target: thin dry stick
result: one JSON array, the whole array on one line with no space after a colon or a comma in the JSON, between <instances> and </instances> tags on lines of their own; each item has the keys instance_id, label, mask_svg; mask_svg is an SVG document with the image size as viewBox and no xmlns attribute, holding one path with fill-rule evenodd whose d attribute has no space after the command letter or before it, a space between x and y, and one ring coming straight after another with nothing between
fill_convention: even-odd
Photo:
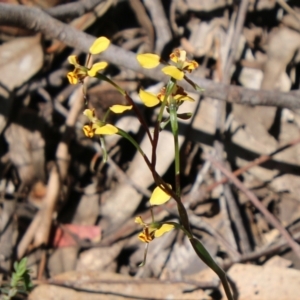
<instances>
[{"instance_id":1,"label":"thin dry stick","mask_svg":"<svg viewBox=\"0 0 300 300\"><path fill-rule=\"evenodd\" d=\"M144 0L144 3L148 10L151 16L153 24L155 28L156 40L155 53L160 54L161 54L163 49L168 42L172 39L172 35L171 31L169 27L169 23L166 17L163 6L161 0Z\"/></svg>"},{"instance_id":2,"label":"thin dry stick","mask_svg":"<svg viewBox=\"0 0 300 300\"><path fill-rule=\"evenodd\" d=\"M249 0L243 0L240 5L238 12L236 26L231 45L229 54L224 71L224 82L229 83L230 74L230 70L234 62L238 48L239 40L241 35L245 20L249 4Z\"/></svg>"},{"instance_id":3,"label":"thin dry stick","mask_svg":"<svg viewBox=\"0 0 300 300\"><path fill-rule=\"evenodd\" d=\"M264 256L268 256L280 250L283 250L290 246L288 244L285 240L282 240L276 244L263 249L260 249L251 253L244 254L242 255L234 261L227 263L226 264L225 268L226 268L230 267L233 263L238 262L245 262L258 259L259 258ZM294 234L293 237L294 240L300 241L300 232Z\"/></svg>"},{"instance_id":4,"label":"thin dry stick","mask_svg":"<svg viewBox=\"0 0 300 300\"><path fill-rule=\"evenodd\" d=\"M36 32L40 32L51 38L59 40L69 46L75 48L87 54L90 46L96 38L78 30L55 19L36 7L28 7L20 5L12 5L0 3L0 25L15 26L22 27ZM253 90L237 86L233 86L222 83L216 83L211 80L190 76L190 79L206 90L202 93L206 96L226 102L253 105L261 105L283 107L294 109L300 108L299 92L291 92L287 93L277 91ZM152 79L159 81L165 82L169 79L160 71L160 68L149 70L144 69L138 64L135 54L118 47L111 45L109 49L100 55L102 58L118 66L121 66L138 72ZM193 90L188 84L184 83L181 85L188 90Z\"/></svg>"},{"instance_id":5,"label":"thin dry stick","mask_svg":"<svg viewBox=\"0 0 300 300\"><path fill-rule=\"evenodd\" d=\"M224 150L223 135L224 129L225 111L226 103L218 101L216 104L215 127L215 139L213 143L215 152L215 155L218 159L223 161L223 154ZM227 202L234 198L232 197L226 197L224 190L224 185L221 185L219 191L219 195L218 199L222 218L224 226L224 233L227 239L231 245L237 249L237 245L231 226L228 209L230 208L230 205L227 205ZM220 54L217 63L216 77L217 81L230 81L229 74L223 74L223 70L227 67L225 65L226 59L229 53L229 47L227 47L222 54L221 51L221 46L219 41L217 38L216 42L216 46ZM236 13L233 13L231 18L230 25L228 30L226 46L230 45L232 43L234 30L233 30L236 17ZM220 170L214 169L216 181L220 180L222 176ZM231 192L227 189L227 194Z\"/></svg>"},{"instance_id":6,"label":"thin dry stick","mask_svg":"<svg viewBox=\"0 0 300 300\"><path fill-rule=\"evenodd\" d=\"M197 288L202 289L218 289L218 283L215 281L196 281L191 279L185 280L186 279L181 280L175 279L165 280L152 278L146 279L148 278L139 278L119 280L107 279L89 279L89 278L78 280L61 280L53 278L47 279L49 280L34 281L35 284L49 284L63 287L68 288L74 288L78 291L81 289L86 292L87 290L82 288L81 285L87 285L96 283L103 284L110 284L114 285L119 284L123 284L127 286L132 285L137 285L146 284L156 286L154 285L159 285L184 283L188 285L193 285ZM129 298L128 295L124 295L124 299ZM137 299L137 297L133 297L135 298L130 299ZM94 290L90 292L95 292Z\"/></svg>"},{"instance_id":7,"label":"thin dry stick","mask_svg":"<svg viewBox=\"0 0 300 300\"><path fill-rule=\"evenodd\" d=\"M281 147L271 153L267 155L263 155L252 161L243 167L240 168L234 171L233 173L236 177L242 174L253 167L262 164L267 161L271 159L272 157L280 152L284 151L286 149L299 143L300 143L300 138L298 138ZM212 184L206 188L206 192L210 192L211 191L219 185L229 181L229 177L225 177L218 181Z\"/></svg>"},{"instance_id":8,"label":"thin dry stick","mask_svg":"<svg viewBox=\"0 0 300 300\"><path fill-rule=\"evenodd\" d=\"M47 9L46 12L53 17L59 19L74 18L79 17L92 10L99 4L105 0L85 0L83 1L79 1L60 5Z\"/></svg>"},{"instance_id":9,"label":"thin dry stick","mask_svg":"<svg viewBox=\"0 0 300 300\"><path fill-rule=\"evenodd\" d=\"M243 183L231 172L228 171L222 164L217 161L211 156L208 155L207 158L210 162L211 161L214 166L221 170L221 172L231 180L236 186L238 188L247 196L252 203L265 217L269 223L277 229L286 240L297 256L300 258L300 247L293 239L290 235L289 233L273 215L266 209L255 195L255 194L245 187Z\"/></svg>"},{"instance_id":10,"label":"thin dry stick","mask_svg":"<svg viewBox=\"0 0 300 300\"><path fill-rule=\"evenodd\" d=\"M152 23L149 17L148 16L144 6L140 0L129 0L129 3L132 9L135 13L136 18L139 23L145 30L148 36L149 40L149 49L147 49L148 52L152 52L154 48L155 33L153 27Z\"/></svg>"},{"instance_id":11,"label":"thin dry stick","mask_svg":"<svg viewBox=\"0 0 300 300\"><path fill-rule=\"evenodd\" d=\"M251 251L250 243L236 202L232 194L230 187L225 184L223 187L223 192L220 198L220 206L224 216L224 222L228 227L228 237L234 241L233 233L230 226L230 219L234 222L240 241L240 247L242 251L247 253ZM219 73L223 82L227 84L230 83L231 76L230 75L231 68L235 60L240 38L247 12L249 0L243 0L239 7L237 15L233 14L230 28L234 27L233 23L236 21L235 29L232 35L229 35L228 41L230 46L226 55L227 60L225 64L220 61L219 65ZM214 146L216 150L216 156L219 161L223 160L224 144L222 138L224 128L225 102L218 102L216 118L216 133L219 134L219 139L214 141ZM222 178L220 174L218 174L219 170L216 170L218 178ZM223 72L223 78L221 77ZM225 200L228 205L226 205Z\"/></svg>"},{"instance_id":12,"label":"thin dry stick","mask_svg":"<svg viewBox=\"0 0 300 300\"><path fill-rule=\"evenodd\" d=\"M298 14L294 11L292 7L287 4L284 0L277 0L277 3L283 7L281 8L283 8L290 14L299 22L300 22L300 18Z\"/></svg>"}]
</instances>

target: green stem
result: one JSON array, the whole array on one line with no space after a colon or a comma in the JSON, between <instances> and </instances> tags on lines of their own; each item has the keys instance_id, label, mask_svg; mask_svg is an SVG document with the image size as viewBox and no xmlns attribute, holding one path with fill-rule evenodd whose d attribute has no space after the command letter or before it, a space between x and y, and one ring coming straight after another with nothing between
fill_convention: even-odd
<instances>
[{"instance_id":1,"label":"green stem","mask_svg":"<svg viewBox=\"0 0 300 300\"><path fill-rule=\"evenodd\" d=\"M228 300L233 300L232 292L231 292L227 278L226 274L222 268L218 266L218 265L214 260L206 249L200 241L194 238L190 238L190 241L196 253L203 262L217 274L221 281Z\"/></svg>"},{"instance_id":2,"label":"green stem","mask_svg":"<svg viewBox=\"0 0 300 300\"><path fill-rule=\"evenodd\" d=\"M176 86L176 80L173 78L171 78L168 82L166 88L166 90L165 94L164 99L160 108L160 109L157 121L159 122L157 123L161 123L163 117L163 113L166 106L168 102L169 101L167 101L169 97L172 93L174 89Z\"/></svg>"},{"instance_id":3,"label":"green stem","mask_svg":"<svg viewBox=\"0 0 300 300\"><path fill-rule=\"evenodd\" d=\"M229 285L226 274L222 268L218 265L201 242L192 236L192 233L187 230L184 226L175 222L163 222L163 224L169 224L174 226L174 228L178 229L183 231L184 233L189 239L196 253L201 260L210 268L215 272L220 279L224 288L224 290L228 299L229 300L233 300L233 298Z\"/></svg>"},{"instance_id":4,"label":"green stem","mask_svg":"<svg viewBox=\"0 0 300 300\"><path fill-rule=\"evenodd\" d=\"M95 77L103 81L105 81L111 84L112 85L124 96L126 95L126 91L124 90L118 85L113 81L106 76L100 73L95 73L97 74L93 77Z\"/></svg>"},{"instance_id":5,"label":"green stem","mask_svg":"<svg viewBox=\"0 0 300 300\"><path fill-rule=\"evenodd\" d=\"M103 161L105 163L107 162L108 156L106 147L105 140L103 136L100 136L100 144L102 149Z\"/></svg>"},{"instance_id":6,"label":"green stem","mask_svg":"<svg viewBox=\"0 0 300 300\"><path fill-rule=\"evenodd\" d=\"M184 76L185 81L189 83L195 90L199 92L203 92L205 90L199 86L194 82L191 80L185 75Z\"/></svg>"},{"instance_id":7,"label":"green stem","mask_svg":"<svg viewBox=\"0 0 300 300\"><path fill-rule=\"evenodd\" d=\"M177 104L175 99L171 96L169 108L170 112L170 121L173 135L174 139L174 143L175 161L175 182L176 188L175 188L177 196L180 197L181 192L180 183L180 153L178 135L178 129L177 108Z\"/></svg>"},{"instance_id":8,"label":"green stem","mask_svg":"<svg viewBox=\"0 0 300 300\"><path fill-rule=\"evenodd\" d=\"M160 125L162 121L163 117L163 113L166 106L167 105L169 96L171 95L173 90L176 86L176 80L172 78L171 78L167 84L166 89L165 96L164 94L164 99L160 107L160 109L157 120L156 125L154 129L154 138L152 148L152 160L151 160L153 168L155 168L156 162L156 152L158 141L159 133L160 129Z\"/></svg>"},{"instance_id":9,"label":"green stem","mask_svg":"<svg viewBox=\"0 0 300 300\"><path fill-rule=\"evenodd\" d=\"M168 94L166 91L163 102L161 104L155 127L154 130L153 138L152 151L151 163L154 169L155 169L156 163L156 151L158 142L160 127L161 121L162 123L163 113L167 103L168 98L170 94L171 90L170 90ZM171 82L172 84L171 79L168 84L168 86Z\"/></svg>"},{"instance_id":10,"label":"green stem","mask_svg":"<svg viewBox=\"0 0 300 300\"><path fill-rule=\"evenodd\" d=\"M109 116L111 112L111 111L112 110L108 109L105 114L102 120L103 122L107 122L106 121Z\"/></svg>"},{"instance_id":11,"label":"green stem","mask_svg":"<svg viewBox=\"0 0 300 300\"><path fill-rule=\"evenodd\" d=\"M133 146L137 149L144 159L148 167L151 172L155 182L157 186L161 186L162 185L167 192L173 197L173 196L177 198L177 196L167 184L159 175L155 170L153 166L148 158L140 146L128 133L117 127L118 129L118 134L125 138L130 142L131 142ZM177 201L178 203L178 200L176 200Z\"/></svg>"},{"instance_id":12,"label":"green stem","mask_svg":"<svg viewBox=\"0 0 300 300\"><path fill-rule=\"evenodd\" d=\"M142 149L139 145L135 140L135 139L131 137L128 133L117 127L118 131L118 134L125 138L130 142L132 143L132 144L139 152L143 157L147 157Z\"/></svg>"},{"instance_id":13,"label":"green stem","mask_svg":"<svg viewBox=\"0 0 300 300\"><path fill-rule=\"evenodd\" d=\"M131 106L132 104L133 109L137 116L139 121L145 130L152 145L153 145L153 139L150 132L149 128L143 116L135 103L130 96L126 93L125 97L127 101Z\"/></svg>"}]
</instances>

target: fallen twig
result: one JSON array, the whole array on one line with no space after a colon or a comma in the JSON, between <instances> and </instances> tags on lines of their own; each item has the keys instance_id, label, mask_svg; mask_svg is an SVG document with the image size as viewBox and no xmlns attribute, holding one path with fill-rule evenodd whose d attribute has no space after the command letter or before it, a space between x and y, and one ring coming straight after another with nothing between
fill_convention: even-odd
<instances>
[{"instance_id":1,"label":"fallen twig","mask_svg":"<svg viewBox=\"0 0 300 300\"><path fill-rule=\"evenodd\" d=\"M243 253L247 253L251 251L250 243L242 219L238 205L233 196L230 186L224 184L222 193L219 198L220 208L223 216L223 220L227 235L232 244L237 244L237 240L240 241L239 246ZM232 15L232 18L228 32L227 48L223 57L220 55L218 66L219 81L228 84L231 82L231 74L230 74L236 55L248 8L249 0L242 0L238 8L237 13ZM224 144L223 138L225 113L226 113L226 103L218 101L216 108L216 118L215 122L216 130L216 138L214 142L215 155L218 160L223 162ZM238 239L235 238L232 229L232 222L235 226L238 238ZM216 176L220 179L221 177L220 170L216 168Z\"/></svg>"},{"instance_id":2,"label":"fallen twig","mask_svg":"<svg viewBox=\"0 0 300 300\"><path fill-rule=\"evenodd\" d=\"M245 187L245 186L233 173L228 171L222 164L217 161L211 156L208 155L207 158L216 168L220 169L221 172L231 180L233 184L243 192L249 199L252 203L265 217L269 223L277 229L286 240L289 245L298 257L300 258L300 247L293 239L290 235L289 233L281 224L263 205L255 195L255 194Z\"/></svg>"},{"instance_id":3,"label":"fallen twig","mask_svg":"<svg viewBox=\"0 0 300 300\"><path fill-rule=\"evenodd\" d=\"M253 167L262 164L267 161L271 159L272 157L280 152L284 151L286 149L299 143L300 143L300 138L298 138L294 140L279 148L271 153L267 155L262 155L256 159L252 161L243 167L242 167L238 169L233 172L233 175L237 177ZM228 182L230 179L227 177L225 177L220 180L210 185L206 188L206 192L210 192L211 191L219 185Z\"/></svg>"},{"instance_id":4,"label":"fallen twig","mask_svg":"<svg viewBox=\"0 0 300 300\"><path fill-rule=\"evenodd\" d=\"M40 32L54 39L57 39L69 46L75 48L88 54L89 48L95 38L89 35L59 21L53 18L38 8L6 4L0 3L0 25L8 25L22 27L38 32ZM219 100L242 104L284 107L293 109L300 108L299 96L296 92L290 93L286 93L277 91L253 90L241 87L218 83L209 80L191 76L190 78L205 90L203 95L214 98ZM113 45L101 55L102 58L113 64L127 68L143 74L152 79L165 82L168 78L157 69L148 70L141 68L136 59L135 54ZM184 88L191 90L190 85L182 84Z\"/></svg>"},{"instance_id":5,"label":"fallen twig","mask_svg":"<svg viewBox=\"0 0 300 300\"><path fill-rule=\"evenodd\" d=\"M60 5L52 7L46 10L47 13L53 17L59 19L75 18L79 17L95 8L96 6L102 2L104 2L104 0L86 0L84 1L79 1Z\"/></svg>"}]
</instances>

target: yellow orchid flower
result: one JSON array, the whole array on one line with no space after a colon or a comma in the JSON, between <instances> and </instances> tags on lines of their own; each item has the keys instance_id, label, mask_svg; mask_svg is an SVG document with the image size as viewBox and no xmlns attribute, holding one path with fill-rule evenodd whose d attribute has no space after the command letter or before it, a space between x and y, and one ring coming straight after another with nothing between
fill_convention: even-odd
<instances>
[{"instance_id":1,"label":"yellow orchid flower","mask_svg":"<svg viewBox=\"0 0 300 300\"><path fill-rule=\"evenodd\" d=\"M114 126L110 124L103 125L101 126L98 124L91 124L83 126L83 130L85 135L90 138L93 138L95 134L96 135L112 135L118 133L118 129Z\"/></svg>"},{"instance_id":2,"label":"yellow orchid flower","mask_svg":"<svg viewBox=\"0 0 300 300\"><path fill-rule=\"evenodd\" d=\"M156 95L150 92L148 92L140 88L139 95L145 106L149 107L153 107L160 103L160 101Z\"/></svg>"},{"instance_id":3,"label":"yellow orchid flower","mask_svg":"<svg viewBox=\"0 0 300 300\"><path fill-rule=\"evenodd\" d=\"M178 49L175 49L170 55L170 59L174 62L179 69L190 72L198 67L198 63L196 61L192 60L187 60L186 57L186 51Z\"/></svg>"},{"instance_id":4,"label":"yellow orchid flower","mask_svg":"<svg viewBox=\"0 0 300 300\"><path fill-rule=\"evenodd\" d=\"M85 77L95 77L99 71L100 71L106 68L108 64L105 62L100 62L93 64L91 68L86 67L88 66L83 66L79 64L78 57L74 55L68 57L68 60L70 64L74 65L74 70L68 73L67 76L68 79L70 84L73 84L82 83ZM110 41L105 37L101 37L97 39L96 39L92 45L89 50L90 51L90 55L98 54L104 51L109 47L110 43Z\"/></svg>"},{"instance_id":5,"label":"yellow orchid flower","mask_svg":"<svg viewBox=\"0 0 300 300\"><path fill-rule=\"evenodd\" d=\"M143 230L138 236L138 237L142 242L147 243L151 242L153 239L159 237L175 228L174 227L174 225L168 224L162 224L156 223L148 224L143 221L141 217L136 217L134 222L143 226Z\"/></svg>"},{"instance_id":6,"label":"yellow orchid flower","mask_svg":"<svg viewBox=\"0 0 300 300\"><path fill-rule=\"evenodd\" d=\"M132 109L132 105L114 105L110 107L110 110L115 113L118 114L122 113L127 110L131 110Z\"/></svg>"},{"instance_id":7,"label":"yellow orchid flower","mask_svg":"<svg viewBox=\"0 0 300 300\"><path fill-rule=\"evenodd\" d=\"M153 192L151 196L149 201L151 205L161 205L165 203L170 200L171 196L167 193L160 187L156 187ZM172 186L168 184L169 188L172 188Z\"/></svg>"},{"instance_id":8,"label":"yellow orchid flower","mask_svg":"<svg viewBox=\"0 0 300 300\"><path fill-rule=\"evenodd\" d=\"M143 68L149 69L157 67L160 63L160 58L158 55L150 53L147 53L143 54L139 54L137 55L137 59L140 64Z\"/></svg>"},{"instance_id":9,"label":"yellow orchid flower","mask_svg":"<svg viewBox=\"0 0 300 300\"><path fill-rule=\"evenodd\" d=\"M106 68L108 64L105 62L101 62L93 64L91 68L87 72L88 76L93 77L95 77L98 71L102 70Z\"/></svg>"},{"instance_id":10,"label":"yellow orchid flower","mask_svg":"<svg viewBox=\"0 0 300 300\"><path fill-rule=\"evenodd\" d=\"M156 95L153 93L140 89L139 94L140 97L143 102L147 107L151 107L155 106L163 101L166 93L166 89L167 88L163 87L160 92L160 93ZM170 97L172 97L175 99L178 106L182 104L183 101L196 101L186 93L183 88L177 85L175 91L168 97L167 102L169 105L170 101Z\"/></svg>"},{"instance_id":11,"label":"yellow orchid flower","mask_svg":"<svg viewBox=\"0 0 300 300\"><path fill-rule=\"evenodd\" d=\"M95 134L102 135L112 135L118 133L118 131L117 127L114 126L110 124L102 125L104 126L99 126L98 124L94 124L95 132Z\"/></svg>"},{"instance_id":12,"label":"yellow orchid flower","mask_svg":"<svg viewBox=\"0 0 300 300\"><path fill-rule=\"evenodd\" d=\"M195 101L192 97L188 96L188 95L181 86L177 85L175 91L173 91L172 95L169 96L173 97L176 101L178 105L181 105L183 101L189 101L193 102ZM167 88L163 87L160 92L157 96L160 101L163 101L166 93L166 89ZM168 98L168 103L170 102Z\"/></svg>"},{"instance_id":13,"label":"yellow orchid flower","mask_svg":"<svg viewBox=\"0 0 300 300\"><path fill-rule=\"evenodd\" d=\"M89 120L92 123L98 122L96 121L98 120L95 114L95 109L85 109L83 113Z\"/></svg>"},{"instance_id":14,"label":"yellow orchid flower","mask_svg":"<svg viewBox=\"0 0 300 300\"><path fill-rule=\"evenodd\" d=\"M118 133L118 128L110 124L107 124L99 120L95 115L95 113L94 109L87 109L82 113L89 119L90 123L90 124L83 127L84 134L88 137L91 138L95 136L93 135L112 135Z\"/></svg>"},{"instance_id":15,"label":"yellow orchid flower","mask_svg":"<svg viewBox=\"0 0 300 300\"><path fill-rule=\"evenodd\" d=\"M93 43L89 49L89 52L94 55L97 54L98 54L104 51L108 48L110 44L110 40L105 37L98 37Z\"/></svg>"},{"instance_id":16,"label":"yellow orchid flower","mask_svg":"<svg viewBox=\"0 0 300 300\"><path fill-rule=\"evenodd\" d=\"M186 59L186 51L184 50L176 49L170 54L170 58L174 65L167 65L166 67L162 68L162 72L169 76L173 77L177 80L181 80L184 78L185 72L190 72L198 67L198 63L195 61ZM161 61L161 59L158 55L150 53L141 54L137 55L137 59L141 66L148 69L154 68L158 66Z\"/></svg>"},{"instance_id":17,"label":"yellow orchid flower","mask_svg":"<svg viewBox=\"0 0 300 300\"><path fill-rule=\"evenodd\" d=\"M93 138L95 134L92 124L88 125L83 126L83 130L85 135L86 136L90 138Z\"/></svg>"},{"instance_id":18,"label":"yellow orchid flower","mask_svg":"<svg viewBox=\"0 0 300 300\"><path fill-rule=\"evenodd\" d=\"M85 77L86 77L87 69L79 64L78 57L74 55L70 56L68 58L69 63L75 66L74 71L68 73L67 76L68 79L70 84L77 84L78 82L82 82Z\"/></svg>"},{"instance_id":19,"label":"yellow orchid flower","mask_svg":"<svg viewBox=\"0 0 300 300\"><path fill-rule=\"evenodd\" d=\"M182 80L184 76L184 72L176 67L174 66L167 66L163 68L162 67L162 72L165 74L174 78L177 80Z\"/></svg>"}]
</instances>

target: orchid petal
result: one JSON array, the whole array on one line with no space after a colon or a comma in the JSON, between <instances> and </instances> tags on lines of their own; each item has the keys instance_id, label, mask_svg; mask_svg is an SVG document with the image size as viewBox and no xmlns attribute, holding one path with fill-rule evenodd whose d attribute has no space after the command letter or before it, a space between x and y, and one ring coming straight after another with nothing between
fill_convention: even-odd
<instances>
[{"instance_id":1,"label":"orchid petal","mask_svg":"<svg viewBox=\"0 0 300 300\"><path fill-rule=\"evenodd\" d=\"M161 205L165 203L171 199L170 195L165 192L161 187L156 187L153 192L149 200L151 205ZM171 188L171 185L168 186Z\"/></svg>"},{"instance_id":2,"label":"orchid petal","mask_svg":"<svg viewBox=\"0 0 300 300\"><path fill-rule=\"evenodd\" d=\"M135 218L135 223L145 226L143 225L146 225L143 221L141 217L140 216Z\"/></svg>"},{"instance_id":3,"label":"orchid petal","mask_svg":"<svg viewBox=\"0 0 300 300\"><path fill-rule=\"evenodd\" d=\"M183 69L188 71L189 72L190 72L195 69L198 68L199 65L198 64L196 61L192 60L193 61L184 62L183 67Z\"/></svg>"},{"instance_id":4,"label":"orchid petal","mask_svg":"<svg viewBox=\"0 0 300 300\"><path fill-rule=\"evenodd\" d=\"M95 134L93 129L92 126L88 125L84 125L86 126L83 126L83 130L85 135L86 136L90 138L92 138L94 135Z\"/></svg>"},{"instance_id":5,"label":"orchid petal","mask_svg":"<svg viewBox=\"0 0 300 300\"><path fill-rule=\"evenodd\" d=\"M127 110L131 110L132 109L132 105L124 106L126 105L114 105L110 107L110 110L117 114L123 113L123 112Z\"/></svg>"},{"instance_id":6,"label":"orchid petal","mask_svg":"<svg viewBox=\"0 0 300 300\"><path fill-rule=\"evenodd\" d=\"M140 89L139 94L140 97L143 102L147 107L151 107L155 106L160 103L160 101L155 94L145 91L142 89Z\"/></svg>"},{"instance_id":7,"label":"orchid petal","mask_svg":"<svg viewBox=\"0 0 300 300\"><path fill-rule=\"evenodd\" d=\"M94 110L89 109L85 109L83 113L90 121L93 121L95 117L95 113Z\"/></svg>"},{"instance_id":8,"label":"orchid petal","mask_svg":"<svg viewBox=\"0 0 300 300\"><path fill-rule=\"evenodd\" d=\"M187 120L191 118L193 114L194 113L189 112L185 113L177 114L177 118L184 120Z\"/></svg>"},{"instance_id":9,"label":"orchid petal","mask_svg":"<svg viewBox=\"0 0 300 300\"><path fill-rule=\"evenodd\" d=\"M162 67L162 72L167 75L172 77L178 80L179 80L183 79L184 75L184 72L178 69L177 67L173 66L167 66L163 68Z\"/></svg>"},{"instance_id":10,"label":"orchid petal","mask_svg":"<svg viewBox=\"0 0 300 300\"><path fill-rule=\"evenodd\" d=\"M101 37L96 39L90 48L89 51L91 54L98 54L104 51L108 48L110 44L110 40L105 37Z\"/></svg>"},{"instance_id":11,"label":"orchid petal","mask_svg":"<svg viewBox=\"0 0 300 300\"><path fill-rule=\"evenodd\" d=\"M179 50L179 61L183 62L186 61L186 51L184 50Z\"/></svg>"},{"instance_id":12,"label":"orchid petal","mask_svg":"<svg viewBox=\"0 0 300 300\"><path fill-rule=\"evenodd\" d=\"M67 77L70 84L74 85L78 83L78 79L77 75L73 72L68 72Z\"/></svg>"},{"instance_id":13,"label":"orchid petal","mask_svg":"<svg viewBox=\"0 0 300 300\"><path fill-rule=\"evenodd\" d=\"M177 64L178 62L178 56L177 56L173 53L171 53L170 58L170 60Z\"/></svg>"},{"instance_id":14,"label":"orchid petal","mask_svg":"<svg viewBox=\"0 0 300 300\"><path fill-rule=\"evenodd\" d=\"M178 94L174 96L175 101L176 100L183 101L187 101L194 102L195 100L191 97L187 95L182 95Z\"/></svg>"},{"instance_id":15,"label":"orchid petal","mask_svg":"<svg viewBox=\"0 0 300 300\"><path fill-rule=\"evenodd\" d=\"M72 55L68 57L68 59L69 63L75 66L77 66L79 64L78 59L79 58L75 55Z\"/></svg>"},{"instance_id":16,"label":"orchid petal","mask_svg":"<svg viewBox=\"0 0 300 300\"><path fill-rule=\"evenodd\" d=\"M141 232L138 236L138 237L142 242L147 243L151 242L153 240L154 236L149 234L150 235L147 235L143 232Z\"/></svg>"},{"instance_id":17,"label":"orchid petal","mask_svg":"<svg viewBox=\"0 0 300 300\"><path fill-rule=\"evenodd\" d=\"M160 63L160 58L158 55L150 53L145 53L147 54L141 54L137 55L137 59L140 65L144 68L149 69L157 67Z\"/></svg>"},{"instance_id":18,"label":"orchid petal","mask_svg":"<svg viewBox=\"0 0 300 300\"><path fill-rule=\"evenodd\" d=\"M88 72L87 72L90 77L95 77L97 72L106 68L108 64L107 62L98 62L100 63L95 63Z\"/></svg>"},{"instance_id":19,"label":"orchid petal","mask_svg":"<svg viewBox=\"0 0 300 300\"><path fill-rule=\"evenodd\" d=\"M95 134L104 135L112 135L117 133L118 131L118 129L114 126L110 124L106 124L106 125L99 127L101 126L97 126L97 128L95 130Z\"/></svg>"},{"instance_id":20,"label":"orchid petal","mask_svg":"<svg viewBox=\"0 0 300 300\"><path fill-rule=\"evenodd\" d=\"M156 236L154 237L159 237L161 236L165 233L171 231L173 228L174 230L174 225L168 224L163 224L160 228L156 230L154 234Z\"/></svg>"}]
</instances>

